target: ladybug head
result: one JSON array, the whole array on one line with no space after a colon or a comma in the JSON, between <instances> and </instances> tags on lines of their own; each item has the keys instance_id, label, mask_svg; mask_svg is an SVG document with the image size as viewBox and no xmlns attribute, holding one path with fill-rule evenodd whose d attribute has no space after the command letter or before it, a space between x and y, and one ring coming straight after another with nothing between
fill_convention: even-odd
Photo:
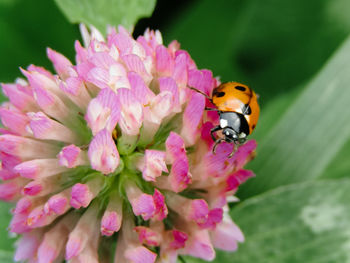
<instances>
[{"instance_id":1,"label":"ladybug head","mask_svg":"<svg viewBox=\"0 0 350 263\"><path fill-rule=\"evenodd\" d=\"M230 127L227 127L223 129L223 133L225 141L229 143L235 142L233 143L237 144L243 144L246 140L246 134L242 132L242 133L239 134L234 130Z\"/></svg>"},{"instance_id":2,"label":"ladybug head","mask_svg":"<svg viewBox=\"0 0 350 263\"><path fill-rule=\"evenodd\" d=\"M229 127L227 127L223 129L223 133L225 141L229 143L234 142L238 140L238 136L236 132L231 128Z\"/></svg>"}]
</instances>

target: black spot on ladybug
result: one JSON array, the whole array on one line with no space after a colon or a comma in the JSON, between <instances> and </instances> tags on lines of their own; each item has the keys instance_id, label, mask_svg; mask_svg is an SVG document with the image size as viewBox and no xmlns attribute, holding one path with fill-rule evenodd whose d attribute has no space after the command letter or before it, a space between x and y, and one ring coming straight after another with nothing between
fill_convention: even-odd
<instances>
[{"instance_id":1,"label":"black spot on ladybug","mask_svg":"<svg viewBox=\"0 0 350 263\"><path fill-rule=\"evenodd\" d=\"M245 91L247 89L245 87L241 86L237 85L239 86L235 86L235 89L242 91Z\"/></svg>"},{"instance_id":2,"label":"black spot on ladybug","mask_svg":"<svg viewBox=\"0 0 350 263\"><path fill-rule=\"evenodd\" d=\"M244 106L242 111L244 115L250 115L252 113L251 108L249 105L246 105Z\"/></svg>"},{"instance_id":3,"label":"black spot on ladybug","mask_svg":"<svg viewBox=\"0 0 350 263\"><path fill-rule=\"evenodd\" d=\"M252 125L252 130L254 130L256 126L257 125Z\"/></svg>"},{"instance_id":4,"label":"black spot on ladybug","mask_svg":"<svg viewBox=\"0 0 350 263\"><path fill-rule=\"evenodd\" d=\"M215 94L216 97L221 97L225 96L225 92L218 92L216 93Z\"/></svg>"}]
</instances>

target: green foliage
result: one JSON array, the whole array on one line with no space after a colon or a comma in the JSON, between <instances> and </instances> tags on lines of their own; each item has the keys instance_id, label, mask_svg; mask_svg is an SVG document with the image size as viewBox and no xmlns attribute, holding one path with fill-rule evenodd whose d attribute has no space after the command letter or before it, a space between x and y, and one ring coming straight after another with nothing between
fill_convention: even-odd
<instances>
[{"instance_id":1,"label":"green foliage","mask_svg":"<svg viewBox=\"0 0 350 263\"><path fill-rule=\"evenodd\" d=\"M5 263L9 263L13 262L13 252L0 250L0 262Z\"/></svg>"},{"instance_id":2,"label":"green foliage","mask_svg":"<svg viewBox=\"0 0 350 263\"><path fill-rule=\"evenodd\" d=\"M279 188L248 200L239 205L230 213L245 234L246 242L240 245L238 250L235 254L219 251L215 263L224 262L247 263L257 262L262 263L277 263L286 262L290 263L313 262L321 262L334 263L347 262L350 258L349 246L350 242L350 208L349 204L350 196L350 178L341 180L334 180L302 183ZM187 258L186 263L199 263L204 261Z\"/></svg>"},{"instance_id":3,"label":"green foliage","mask_svg":"<svg viewBox=\"0 0 350 263\"><path fill-rule=\"evenodd\" d=\"M337 153L350 138L350 111L344 110L347 106L350 95L348 84L350 80L350 37L321 72L305 88L298 98L288 108L281 118L260 142L260 155L251 166L258 176L243 186L241 192L244 197L256 195L271 188L290 183L314 179L321 176L328 164L333 160Z\"/></svg>"},{"instance_id":4,"label":"green foliage","mask_svg":"<svg viewBox=\"0 0 350 263\"><path fill-rule=\"evenodd\" d=\"M2 202L0 202L0 215L1 213L0 220L0 237L1 235L0 244L0 262L9 262L11 261L5 259L11 259L13 256L13 251L14 245L13 247L14 239L10 238L9 234L6 228L8 225L11 218L10 210L12 206L12 205Z\"/></svg>"},{"instance_id":5,"label":"green foliage","mask_svg":"<svg viewBox=\"0 0 350 263\"><path fill-rule=\"evenodd\" d=\"M106 25L111 25L116 26L120 24L130 29L135 25L138 19L151 15L155 6L156 0L73 0L54 0L69 20L73 23L84 23L88 25L93 25L99 29L100 31L104 33L106 29Z\"/></svg>"},{"instance_id":6,"label":"green foliage","mask_svg":"<svg viewBox=\"0 0 350 263\"><path fill-rule=\"evenodd\" d=\"M53 1L41 0L35 0L35 5L32 1L20 0L7 0L7 4L0 4L0 33L1 37L0 46L1 67L0 74L0 82L12 82L21 75L18 67L26 68L29 64L34 64L52 69L51 63L46 57L46 47L50 47L65 54L70 59L74 60L74 40L79 38L79 34L78 29L69 24L64 18L58 8L54 5Z\"/></svg>"},{"instance_id":7,"label":"green foliage","mask_svg":"<svg viewBox=\"0 0 350 263\"><path fill-rule=\"evenodd\" d=\"M247 1L237 0L228 1L224 0L218 0L214 2L210 0L194 1L185 9L178 13L178 17L164 26L165 40L178 39L183 48L189 50L199 67L212 69L215 75L221 76L223 80L235 80L250 84L260 95L261 103L264 106L274 98L302 84L320 69L323 64L350 32L350 17L345 15L348 5L348 0L293 0L251 0Z\"/></svg>"}]
</instances>

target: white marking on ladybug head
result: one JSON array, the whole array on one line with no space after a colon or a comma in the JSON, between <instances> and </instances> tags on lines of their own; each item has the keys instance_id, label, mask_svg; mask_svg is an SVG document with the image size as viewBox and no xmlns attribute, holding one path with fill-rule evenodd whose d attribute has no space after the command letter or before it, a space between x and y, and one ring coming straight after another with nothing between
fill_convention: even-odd
<instances>
[{"instance_id":1,"label":"white marking on ladybug head","mask_svg":"<svg viewBox=\"0 0 350 263\"><path fill-rule=\"evenodd\" d=\"M227 127L228 123L229 122L225 119L220 119L220 127L223 128Z\"/></svg>"}]
</instances>

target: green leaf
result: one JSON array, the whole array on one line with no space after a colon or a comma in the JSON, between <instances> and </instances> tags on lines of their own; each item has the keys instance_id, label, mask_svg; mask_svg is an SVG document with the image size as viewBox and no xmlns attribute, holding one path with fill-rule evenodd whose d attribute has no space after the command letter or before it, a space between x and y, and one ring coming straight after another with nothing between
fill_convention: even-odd
<instances>
[{"instance_id":1,"label":"green leaf","mask_svg":"<svg viewBox=\"0 0 350 263\"><path fill-rule=\"evenodd\" d=\"M337 154L334 159L328 166L320 177L321 178L336 178L349 177L350 165L350 161L349 163L350 157L350 137L347 142Z\"/></svg>"},{"instance_id":2,"label":"green leaf","mask_svg":"<svg viewBox=\"0 0 350 263\"><path fill-rule=\"evenodd\" d=\"M14 262L13 257L13 255L14 257L13 252L11 252L0 250L0 262L5 263L10 263Z\"/></svg>"},{"instance_id":3,"label":"green leaf","mask_svg":"<svg viewBox=\"0 0 350 263\"><path fill-rule=\"evenodd\" d=\"M7 229L6 229L11 219L10 208L14 205L8 203L0 202L0 237L1 235L0 244L0 262L8 262L2 260L2 257L6 258L10 252L12 258L13 254L14 248L13 244L15 240L15 239L10 237Z\"/></svg>"},{"instance_id":4,"label":"green leaf","mask_svg":"<svg viewBox=\"0 0 350 263\"><path fill-rule=\"evenodd\" d=\"M116 26L120 24L131 30L139 18L151 16L155 6L156 0L54 0L66 16L71 23L84 23L88 25L93 25L99 29L102 33L106 32L106 26L111 25Z\"/></svg>"},{"instance_id":5,"label":"green leaf","mask_svg":"<svg viewBox=\"0 0 350 263\"><path fill-rule=\"evenodd\" d=\"M221 262L250 263L254 262L265 263L332 263L349 262L350 258L350 179L338 179L304 183L286 186L247 200L236 207L231 211L231 215L236 223L240 226L245 235L245 242L239 246L238 251L234 253L218 252L215 262ZM205 262L200 260L187 258L186 263Z\"/></svg>"},{"instance_id":6,"label":"green leaf","mask_svg":"<svg viewBox=\"0 0 350 263\"><path fill-rule=\"evenodd\" d=\"M12 82L18 77L22 76L19 67L25 68L31 64L42 66L50 70L53 69L52 64L46 56L46 47L50 47L65 55L73 61L74 57L74 40L79 38L79 31L77 27L72 25L66 20L53 1L41 0L35 0L35 5L32 1L22 0L13 0L11 4L0 6L0 37L1 35L0 48L1 65L0 76L0 82Z\"/></svg>"},{"instance_id":7,"label":"green leaf","mask_svg":"<svg viewBox=\"0 0 350 263\"><path fill-rule=\"evenodd\" d=\"M267 190L281 185L315 179L321 175L350 137L350 113L348 109L350 94L349 84L350 80L350 37L345 42L323 69L307 86L282 117L259 143L258 150L258 155L250 167L258 175L242 186L239 196L245 198L255 195Z\"/></svg>"},{"instance_id":8,"label":"green leaf","mask_svg":"<svg viewBox=\"0 0 350 263\"><path fill-rule=\"evenodd\" d=\"M178 18L165 24L161 28L166 40L178 39L184 49L188 49L199 67L212 69L215 75L221 76L224 81L235 80L250 84L261 96L261 102L264 106L269 101L281 94L285 93L303 83L316 73L334 51L350 33L350 17L348 13L349 0L286 0L282 1L272 0L253 0L249 1L233 0L229 1L225 0L203 0L201 1L193 1L178 13Z\"/></svg>"}]
</instances>

